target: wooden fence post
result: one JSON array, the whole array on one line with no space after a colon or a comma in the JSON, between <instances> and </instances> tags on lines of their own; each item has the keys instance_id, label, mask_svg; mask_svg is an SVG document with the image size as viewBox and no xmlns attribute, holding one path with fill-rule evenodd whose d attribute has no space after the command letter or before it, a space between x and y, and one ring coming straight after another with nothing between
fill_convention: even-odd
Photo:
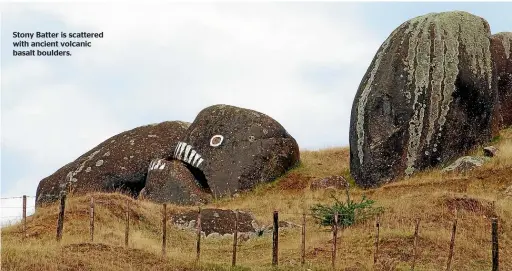
<instances>
[{"instance_id":1,"label":"wooden fence post","mask_svg":"<svg viewBox=\"0 0 512 271\"><path fill-rule=\"evenodd\" d=\"M417 256L417 245L418 241L419 229L420 220L418 217L416 220L414 236L413 247L413 259L411 267L411 271L414 270Z\"/></svg>"},{"instance_id":2,"label":"wooden fence post","mask_svg":"<svg viewBox=\"0 0 512 271\"><path fill-rule=\"evenodd\" d=\"M337 248L337 240L338 222L338 212L335 212L334 216L333 235L333 241L332 260L332 269L335 270L335 264Z\"/></svg>"},{"instance_id":3,"label":"wooden fence post","mask_svg":"<svg viewBox=\"0 0 512 271\"><path fill-rule=\"evenodd\" d=\"M237 246L238 227L238 221L239 213L237 209L235 212L235 228L233 236L233 249L232 262L232 266L236 266L236 262Z\"/></svg>"},{"instance_id":4,"label":"wooden fence post","mask_svg":"<svg viewBox=\"0 0 512 271\"><path fill-rule=\"evenodd\" d=\"M63 225L64 219L65 206L66 194L62 192L60 200L60 205L58 218L57 229L57 234L56 238L58 242L60 242L62 238Z\"/></svg>"},{"instance_id":5,"label":"wooden fence post","mask_svg":"<svg viewBox=\"0 0 512 271\"><path fill-rule=\"evenodd\" d=\"M22 212L23 212L22 216L23 220L23 238L27 237L26 236L27 224L26 217L26 213L27 199L26 195L23 195L23 208Z\"/></svg>"},{"instance_id":6,"label":"wooden fence post","mask_svg":"<svg viewBox=\"0 0 512 271\"><path fill-rule=\"evenodd\" d=\"M447 266L446 270L449 271L451 270L451 263L453 255L454 246L455 242L456 229L457 225L457 209L455 209L455 219L453 224L451 240L450 245L449 254L448 259Z\"/></svg>"},{"instance_id":7,"label":"wooden fence post","mask_svg":"<svg viewBox=\"0 0 512 271\"><path fill-rule=\"evenodd\" d=\"M129 204L129 200L126 200L126 218L125 235L125 247L128 247L129 239L129 223L130 217L129 210L130 212Z\"/></svg>"},{"instance_id":8,"label":"wooden fence post","mask_svg":"<svg viewBox=\"0 0 512 271\"><path fill-rule=\"evenodd\" d=\"M196 252L196 262L199 263L200 257L200 250L201 232L201 208L200 206L198 210L197 225L197 235Z\"/></svg>"},{"instance_id":9,"label":"wooden fence post","mask_svg":"<svg viewBox=\"0 0 512 271\"><path fill-rule=\"evenodd\" d=\"M498 220L496 217L492 218L492 271L498 271L499 269L499 253L498 234Z\"/></svg>"},{"instance_id":10,"label":"wooden fence post","mask_svg":"<svg viewBox=\"0 0 512 271\"><path fill-rule=\"evenodd\" d=\"M374 265L376 265L378 261L379 247L379 243L380 225L380 215L378 215L376 221L376 231L375 244L374 261Z\"/></svg>"},{"instance_id":11,"label":"wooden fence post","mask_svg":"<svg viewBox=\"0 0 512 271\"><path fill-rule=\"evenodd\" d=\"M274 211L273 214L273 237L272 264L273 266L277 266L278 264L278 226L279 228L278 221L278 211Z\"/></svg>"},{"instance_id":12,"label":"wooden fence post","mask_svg":"<svg viewBox=\"0 0 512 271\"><path fill-rule=\"evenodd\" d=\"M92 243L94 240L94 222L95 212L94 207L95 209L94 203L94 199L91 195L90 204L90 239Z\"/></svg>"},{"instance_id":13,"label":"wooden fence post","mask_svg":"<svg viewBox=\"0 0 512 271\"><path fill-rule=\"evenodd\" d=\"M166 205L164 202L163 206L162 215L162 254L165 255L166 253L166 248L167 240L166 242L167 232L167 216Z\"/></svg>"},{"instance_id":14,"label":"wooden fence post","mask_svg":"<svg viewBox=\"0 0 512 271\"><path fill-rule=\"evenodd\" d=\"M304 266L305 262L305 249L306 225L306 216L305 212L303 212L302 223L302 235L301 252L301 266Z\"/></svg>"}]
</instances>

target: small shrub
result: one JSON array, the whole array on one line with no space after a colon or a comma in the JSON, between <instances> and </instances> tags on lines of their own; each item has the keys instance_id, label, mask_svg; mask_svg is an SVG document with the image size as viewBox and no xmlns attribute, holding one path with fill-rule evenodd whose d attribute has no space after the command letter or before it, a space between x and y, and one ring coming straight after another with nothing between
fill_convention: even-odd
<instances>
[{"instance_id":1,"label":"small shrub","mask_svg":"<svg viewBox=\"0 0 512 271\"><path fill-rule=\"evenodd\" d=\"M330 196L335 200L334 204L330 206L319 204L317 204L311 207L312 215L321 226L330 226L334 225L334 218L336 211L338 214L338 226L347 227L372 217L383 212L383 207L373 207L375 200L367 199L364 194L360 202L353 202L350 198L345 202L340 201L334 196Z\"/></svg>"}]
</instances>

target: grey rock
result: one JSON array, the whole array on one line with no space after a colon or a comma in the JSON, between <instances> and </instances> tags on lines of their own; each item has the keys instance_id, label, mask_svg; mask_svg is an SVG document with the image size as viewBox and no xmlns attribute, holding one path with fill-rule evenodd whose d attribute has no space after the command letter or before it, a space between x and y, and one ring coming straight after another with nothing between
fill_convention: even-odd
<instances>
[{"instance_id":1,"label":"grey rock","mask_svg":"<svg viewBox=\"0 0 512 271\"><path fill-rule=\"evenodd\" d=\"M458 159L450 165L449 166L444 168L442 172L463 172L468 171L481 166L487 161L490 159L486 157L475 156L477 157L471 156L465 156Z\"/></svg>"}]
</instances>

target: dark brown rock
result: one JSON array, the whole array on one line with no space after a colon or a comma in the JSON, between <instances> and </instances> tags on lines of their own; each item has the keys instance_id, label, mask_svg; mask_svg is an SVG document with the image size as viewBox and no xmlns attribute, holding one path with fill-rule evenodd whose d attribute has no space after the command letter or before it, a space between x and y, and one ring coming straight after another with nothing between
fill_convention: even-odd
<instances>
[{"instance_id":1,"label":"dark brown rock","mask_svg":"<svg viewBox=\"0 0 512 271\"><path fill-rule=\"evenodd\" d=\"M512 125L512 32L503 32L491 36L491 50L497 73L498 97L497 119L498 129Z\"/></svg>"},{"instance_id":2,"label":"dark brown rock","mask_svg":"<svg viewBox=\"0 0 512 271\"><path fill-rule=\"evenodd\" d=\"M465 12L446 12L444 13L432 13L409 20L396 29L381 46L362 80L353 103L350 128L350 144L351 172L356 182L364 187L370 187L387 182L404 175L410 175L419 170L443 163L459 156L474 147L490 139L493 109L497 102L495 75L490 50L490 31L488 23L483 19Z\"/></svg>"},{"instance_id":3,"label":"dark brown rock","mask_svg":"<svg viewBox=\"0 0 512 271\"><path fill-rule=\"evenodd\" d=\"M186 165L180 161L176 160L169 161L164 159L154 159L149 165L147 177L144 189L141 191L140 195L145 199L160 203L173 203L186 205L201 204L207 204L211 199L211 191L208 189L202 188L201 184L196 180L194 176L189 170Z\"/></svg>"},{"instance_id":4,"label":"dark brown rock","mask_svg":"<svg viewBox=\"0 0 512 271\"><path fill-rule=\"evenodd\" d=\"M95 191L109 192L118 191L124 191L136 196L144 186L148 167L152 159L171 157L176 144L183 136L189 124L182 122L174 121L139 127L114 136L108 139L72 162L61 168L51 175L40 181L36 194L36 204L55 201L62 192L70 192L74 194L83 194Z\"/></svg>"},{"instance_id":5,"label":"dark brown rock","mask_svg":"<svg viewBox=\"0 0 512 271\"><path fill-rule=\"evenodd\" d=\"M310 188L311 190L328 189L345 189L348 185L348 183L344 177L340 176L331 176L324 178L315 180L311 183Z\"/></svg>"},{"instance_id":6,"label":"dark brown rock","mask_svg":"<svg viewBox=\"0 0 512 271\"><path fill-rule=\"evenodd\" d=\"M231 210L215 209L202 209L201 214L201 229L205 234L207 236L213 233L216 233L220 235L229 234L233 234L235 230L235 211ZM182 228L194 230L197 225L196 224L198 213L197 211L190 211L172 216L171 219L172 223ZM238 222L238 233L255 233L258 229L257 224L252 214L243 211L239 211Z\"/></svg>"},{"instance_id":7,"label":"dark brown rock","mask_svg":"<svg viewBox=\"0 0 512 271\"><path fill-rule=\"evenodd\" d=\"M242 190L250 189L259 183L272 181L297 164L299 160L299 148L294 138L276 121L267 115L251 110L225 105L215 105L202 110L191 125L183 141L179 143L174 154L175 159L180 160L191 166L191 171L199 182L206 188L210 188L215 197L226 195L232 195Z\"/></svg>"},{"instance_id":8,"label":"dark brown rock","mask_svg":"<svg viewBox=\"0 0 512 271\"><path fill-rule=\"evenodd\" d=\"M485 156L488 157L494 157L496 154L498 150L496 147L492 146L488 146L483 149L484 153Z\"/></svg>"}]
</instances>

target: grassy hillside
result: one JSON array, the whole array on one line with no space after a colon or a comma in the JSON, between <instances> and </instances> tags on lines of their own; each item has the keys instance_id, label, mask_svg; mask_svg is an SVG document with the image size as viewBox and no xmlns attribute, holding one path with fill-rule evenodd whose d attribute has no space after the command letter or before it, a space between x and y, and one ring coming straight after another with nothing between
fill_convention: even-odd
<instances>
[{"instance_id":1,"label":"grassy hillside","mask_svg":"<svg viewBox=\"0 0 512 271\"><path fill-rule=\"evenodd\" d=\"M442 270L446 265L454 208L458 209L459 217L454 256L452 266L454 270L489 270L491 262L490 224L489 217L495 212L500 218L500 249L501 270L512 270L512 197L506 197L504 192L512 183L512 129L501 131L500 140L494 143L500 150L497 156L482 167L466 174L443 174L438 168L376 189L366 190L352 188L351 197L358 200L364 194L376 201L377 205L386 208L381 220L380 263L375 270L410 270L415 219L420 217L419 255L415 270ZM122 195L94 193L96 201L96 231L94 243L89 243L88 213L89 197L72 197L67 200L63 239L60 245L55 242L55 231L58 209L57 204L38 209L34 215L28 218L28 237L23 240L21 234L21 224L2 229L2 270L230 270L232 239L202 239L201 266L195 266L195 233L171 227L168 231L168 251L164 258L161 254L161 206L146 201L134 200ZM349 176L349 153L347 147L327 150L302 152L302 165L273 183L259 186L256 190L231 199L223 199L206 206L211 207L240 209L252 212L263 225L270 225L273 210L280 210L280 219L300 224L302 211L317 203L331 203L333 191L310 191L309 184L314 179L332 175ZM339 233L338 270L373 270L374 220L345 229ZM309 216L307 222L306 267L312 270L329 270L332 238L329 229L317 225ZM271 268L271 234L240 242L238 261L240 270L267 270ZM300 227L280 232L280 270L298 270L300 266ZM129 248L124 248L124 211L126 200L130 202L132 222ZM177 213L186 207L170 206L169 213ZM340 199L345 199L345 191L338 191L333 194ZM491 208L495 200L495 211Z\"/></svg>"}]
</instances>

